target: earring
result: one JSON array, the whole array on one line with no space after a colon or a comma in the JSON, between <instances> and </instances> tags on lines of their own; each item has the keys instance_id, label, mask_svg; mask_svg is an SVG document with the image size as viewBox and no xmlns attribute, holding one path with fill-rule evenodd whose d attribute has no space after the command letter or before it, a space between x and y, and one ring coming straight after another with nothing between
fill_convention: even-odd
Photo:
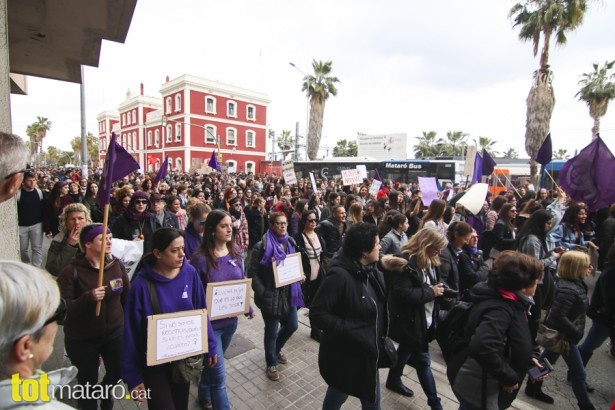
<instances>
[{"instance_id":1,"label":"earring","mask_svg":"<svg viewBox=\"0 0 615 410\"><path fill-rule=\"evenodd\" d=\"M27 358L29 360L34 358L34 354L30 353Z\"/></svg>"}]
</instances>

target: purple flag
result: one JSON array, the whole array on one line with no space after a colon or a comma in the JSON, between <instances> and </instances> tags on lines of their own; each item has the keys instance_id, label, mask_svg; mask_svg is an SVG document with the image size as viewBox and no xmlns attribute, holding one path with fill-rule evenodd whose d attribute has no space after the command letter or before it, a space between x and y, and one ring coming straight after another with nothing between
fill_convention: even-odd
<instances>
[{"instance_id":1,"label":"purple flag","mask_svg":"<svg viewBox=\"0 0 615 410\"><path fill-rule=\"evenodd\" d=\"M473 184L477 183L481 181L483 165L483 159L480 154L476 151L475 160L473 174L471 182Z\"/></svg>"},{"instance_id":2,"label":"purple flag","mask_svg":"<svg viewBox=\"0 0 615 410\"><path fill-rule=\"evenodd\" d=\"M494 169L497 164L496 163L487 151L483 147L482 158L482 175L485 176L489 176L493 173Z\"/></svg>"},{"instance_id":3,"label":"purple flag","mask_svg":"<svg viewBox=\"0 0 615 410\"><path fill-rule=\"evenodd\" d=\"M111 187L113 183L134 171L138 170L140 166L134 159L121 145L116 142L116 134L112 133L109 145L106 153L106 157L100 182L99 190L97 196L97 201L100 207L103 209L105 205L109 204L110 198Z\"/></svg>"},{"instance_id":4,"label":"purple flag","mask_svg":"<svg viewBox=\"0 0 615 410\"><path fill-rule=\"evenodd\" d=\"M155 185L162 180L167 176L168 172L169 157L167 156L166 155L165 159L161 165L153 180L153 185Z\"/></svg>"},{"instance_id":5,"label":"purple flag","mask_svg":"<svg viewBox=\"0 0 615 410\"><path fill-rule=\"evenodd\" d=\"M560 184L567 194L575 201L585 203L590 212L596 211L615 202L615 158L601 138L599 137L586 147L576 156L566 162L560 172L559 177Z\"/></svg>"},{"instance_id":6,"label":"purple flag","mask_svg":"<svg viewBox=\"0 0 615 410\"><path fill-rule=\"evenodd\" d=\"M376 167L374 174L374 179L380 181L382 181L382 179L379 172L377 168Z\"/></svg>"},{"instance_id":7,"label":"purple flag","mask_svg":"<svg viewBox=\"0 0 615 410\"><path fill-rule=\"evenodd\" d=\"M212 155L210 161L209 160L208 166L218 171L218 172L222 172L222 170L217 158L215 150L212 153Z\"/></svg>"},{"instance_id":8,"label":"purple flag","mask_svg":"<svg viewBox=\"0 0 615 410\"><path fill-rule=\"evenodd\" d=\"M541 146L537 152L535 159L535 161L539 163L544 166L551 162L553 150L552 149L552 142L550 132L546 137Z\"/></svg>"}]
</instances>

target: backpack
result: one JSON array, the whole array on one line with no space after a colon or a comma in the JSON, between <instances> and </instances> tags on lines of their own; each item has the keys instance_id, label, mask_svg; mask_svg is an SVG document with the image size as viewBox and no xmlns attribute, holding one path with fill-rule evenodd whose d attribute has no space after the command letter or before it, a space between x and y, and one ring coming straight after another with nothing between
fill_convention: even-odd
<instances>
[{"instance_id":1,"label":"backpack","mask_svg":"<svg viewBox=\"0 0 615 410\"><path fill-rule=\"evenodd\" d=\"M471 310L474 303L462 300L455 304L439 321L436 330L436 339L440 347L446 363L449 364L452 358L458 355L463 351L468 348L469 342L474 330L468 324Z\"/></svg>"}]
</instances>

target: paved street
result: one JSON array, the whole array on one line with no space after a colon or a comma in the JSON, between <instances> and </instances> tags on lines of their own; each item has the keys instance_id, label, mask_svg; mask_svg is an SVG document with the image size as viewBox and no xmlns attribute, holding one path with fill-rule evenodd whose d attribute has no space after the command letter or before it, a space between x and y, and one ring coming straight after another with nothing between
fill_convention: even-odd
<instances>
[{"instance_id":1,"label":"paved street","mask_svg":"<svg viewBox=\"0 0 615 410\"><path fill-rule=\"evenodd\" d=\"M284 351L289 359L288 365L278 365L281 377L277 383L266 378L263 344L263 321L258 311L255 319L240 318L237 332L227 352L227 385L230 402L234 409L245 410L288 409L320 409L327 386L319 375L317 361L319 344L309 337L310 330L306 310L299 311L299 329L288 342ZM588 367L588 381L596 390L591 397L597 409L609 409L609 404L615 400L615 360L608 357L605 345L596 351ZM566 364L561 358L557 363L554 375L545 382L544 390L556 399L555 405L548 405L529 398L522 391L513 405L518 409L538 409L571 410L578 408L570 385L566 383ZM415 397L407 398L383 388L382 409L424 409L428 406L413 369L407 366L404 373L404 383L415 392ZM443 405L446 410L458 409L458 405L446 378L444 363L435 341L431 346L434 374ZM48 371L59 367L68 360L63 357L63 333L59 330L54 354L42 368ZM127 401L118 401L115 408L146 410L146 404L140 405ZM196 385L192 384L190 409L198 409ZM344 409L357 409L361 406L356 398L349 398ZM387 375L387 370L380 370L382 386ZM588 282L591 289L595 279L590 278Z\"/></svg>"}]
</instances>

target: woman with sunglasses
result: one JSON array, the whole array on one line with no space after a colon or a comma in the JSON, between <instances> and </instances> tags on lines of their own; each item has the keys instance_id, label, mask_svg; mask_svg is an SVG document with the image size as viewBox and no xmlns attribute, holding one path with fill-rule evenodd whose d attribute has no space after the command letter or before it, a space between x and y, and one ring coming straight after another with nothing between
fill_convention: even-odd
<instances>
[{"instance_id":1,"label":"woman with sunglasses","mask_svg":"<svg viewBox=\"0 0 615 410\"><path fill-rule=\"evenodd\" d=\"M511 203L507 203L502 206L498 215L498 220L494 226L492 234L493 246L489 257L495 258L500 252L508 250L516 250L516 232L514 222L517 214L517 210L515 205Z\"/></svg>"},{"instance_id":2,"label":"woman with sunglasses","mask_svg":"<svg viewBox=\"0 0 615 410\"><path fill-rule=\"evenodd\" d=\"M302 284L302 288L305 306L309 308L312 300L322 280L324 273L321 264L321 255L326 254L331 257L326 251L325 241L315 230L318 223L317 213L313 210L304 210L300 221L301 231L293 236L302 255L302 261L303 269L306 279ZM315 340L320 340L320 330L312 326L311 333L311 337Z\"/></svg>"},{"instance_id":3,"label":"woman with sunglasses","mask_svg":"<svg viewBox=\"0 0 615 410\"><path fill-rule=\"evenodd\" d=\"M188 223L184 232L184 251L188 260L192 255L200 246L205 230L206 218L211 211L211 207L197 199L191 198L188 202L186 210L189 217Z\"/></svg>"},{"instance_id":4,"label":"woman with sunglasses","mask_svg":"<svg viewBox=\"0 0 615 410\"><path fill-rule=\"evenodd\" d=\"M14 389L12 379L16 373L20 380L30 379L38 386L42 381L40 367L52 354L59 321L61 322L66 316L66 305L60 298L60 293L56 282L47 272L28 264L10 261L0 261L0 409L50 409L59 410L73 408L54 399L49 388L50 401L46 403L16 403L13 398ZM77 369L71 366L46 373L50 385L68 385L77 373Z\"/></svg>"},{"instance_id":5,"label":"woman with sunglasses","mask_svg":"<svg viewBox=\"0 0 615 410\"><path fill-rule=\"evenodd\" d=\"M102 242L103 224L89 224L82 229L79 239L80 252L58 277L58 284L62 296L67 302L68 312L64 327L66 353L72 362L79 370L77 379L80 386L88 383L93 386L98 384L99 356L101 356L106 370L105 375L100 384L107 389L116 384L120 378L120 354L122 349L124 316L123 306L130 284L126 271L122 263L111 255L112 234L107 227L106 242ZM98 400L82 398L79 402L80 409L97 410ZM103 286L98 286L99 266L104 252L104 261ZM113 399L101 401L101 409L108 410L113 409ZM96 315L96 305L101 302L100 315Z\"/></svg>"},{"instance_id":6,"label":"woman with sunglasses","mask_svg":"<svg viewBox=\"0 0 615 410\"><path fill-rule=\"evenodd\" d=\"M237 280L244 279L243 262L238 248L233 242L233 235L232 220L228 213L222 210L214 210L207 216L205 228L206 234L200 246L190 259L190 263L198 272L205 289L209 283ZM212 321L212 326L217 343L217 349L218 360L215 366L211 368L205 367L200 378L198 392L199 398L203 403L205 408L213 408L222 410L231 409L226 389L226 373L224 359L224 353L230 344L237 327L238 320L236 316ZM247 316L251 319L255 316L251 307Z\"/></svg>"},{"instance_id":7,"label":"woman with sunglasses","mask_svg":"<svg viewBox=\"0 0 615 410\"><path fill-rule=\"evenodd\" d=\"M117 219L112 228L113 236L118 239L133 241L144 241L143 245L144 253L150 252L150 239L156 229L155 219L152 213L150 212L151 206L148 195L142 191L137 191L132 196L128 207L125 213Z\"/></svg>"}]
</instances>

